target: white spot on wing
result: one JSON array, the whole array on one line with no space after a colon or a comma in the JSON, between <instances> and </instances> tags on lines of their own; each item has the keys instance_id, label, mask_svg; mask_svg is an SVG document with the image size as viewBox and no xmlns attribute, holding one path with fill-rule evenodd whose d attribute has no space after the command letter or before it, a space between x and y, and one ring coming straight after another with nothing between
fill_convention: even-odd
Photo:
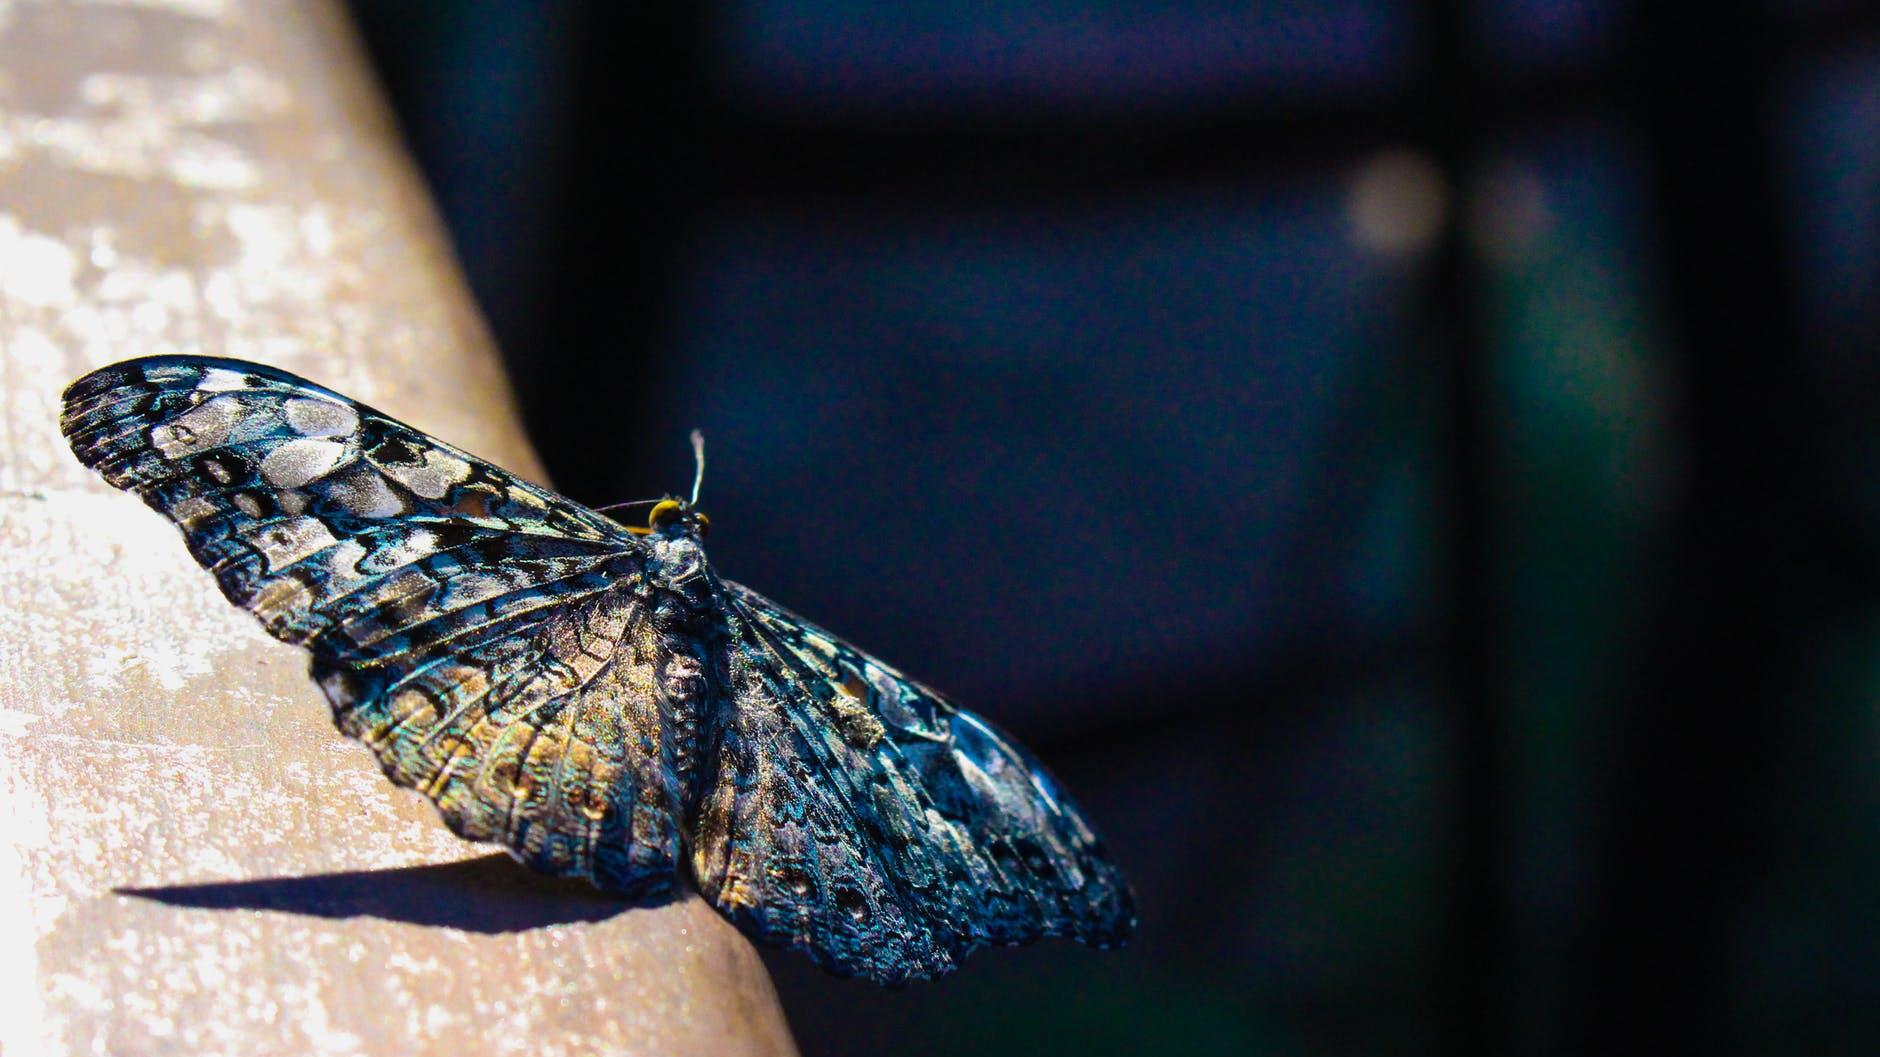
<instances>
[{"instance_id":1,"label":"white spot on wing","mask_svg":"<svg viewBox=\"0 0 1880 1057\"><path fill-rule=\"evenodd\" d=\"M302 436L317 437L350 434L358 427L358 417L354 409L345 405L322 399L301 397L289 399L284 405L284 415L289 426Z\"/></svg>"},{"instance_id":2,"label":"white spot on wing","mask_svg":"<svg viewBox=\"0 0 1880 1057\"><path fill-rule=\"evenodd\" d=\"M270 524L254 532L245 535L245 539L263 555L270 571L279 570L337 543L336 539L326 525L313 517L297 517Z\"/></svg>"},{"instance_id":3,"label":"white spot on wing","mask_svg":"<svg viewBox=\"0 0 1880 1057\"><path fill-rule=\"evenodd\" d=\"M223 445L244 411L236 398L217 397L209 400L152 429L150 434L151 442L165 459L175 459Z\"/></svg>"},{"instance_id":4,"label":"white spot on wing","mask_svg":"<svg viewBox=\"0 0 1880 1057\"><path fill-rule=\"evenodd\" d=\"M341 541L327 553L326 562L327 581L322 586L322 598L334 597L355 590L363 577L357 565L366 553L365 549L357 540L347 539Z\"/></svg>"},{"instance_id":5,"label":"white spot on wing","mask_svg":"<svg viewBox=\"0 0 1880 1057\"><path fill-rule=\"evenodd\" d=\"M451 579L449 583L449 600L454 607L463 607L497 597L509 591L512 585L499 576L481 573L465 573Z\"/></svg>"},{"instance_id":6,"label":"white spot on wing","mask_svg":"<svg viewBox=\"0 0 1880 1057\"><path fill-rule=\"evenodd\" d=\"M380 475L361 464L355 463L353 471L337 477L329 478L326 484L326 493L330 499L340 504L355 516L371 518L395 516L405 511L407 505L391 489Z\"/></svg>"},{"instance_id":7,"label":"white spot on wing","mask_svg":"<svg viewBox=\"0 0 1880 1057\"><path fill-rule=\"evenodd\" d=\"M471 467L463 460L435 450L426 450L419 465L383 464L380 468L385 475L400 483L420 497L435 500L443 498L451 486L468 479Z\"/></svg>"},{"instance_id":8,"label":"white spot on wing","mask_svg":"<svg viewBox=\"0 0 1880 1057\"><path fill-rule=\"evenodd\" d=\"M217 513L219 509L214 503L201 496L189 496L172 505L168 510L168 515L185 528L191 528L198 522Z\"/></svg>"},{"instance_id":9,"label":"white spot on wing","mask_svg":"<svg viewBox=\"0 0 1880 1057\"><path fill-rule=\"evenodd\" d=\"M281 445L268 454L261 464L260 472L268 483L280 488L298 488L324 476L337 466L345 453L345 445L339 441L307 438L289 441Z\"/></svg>"},{"instance_id":10,"label":"white spot on wing","mask_svg":"<svg viewBox=\"0 0 1880 1057\"><path fill-rule=\"evenodd\" d=\"M229 369L216 367L207 369L195 388L199 390L213 392L232 391L248 388L248 380L243 374Z\"/></svg>"},{"instance_id":11,"label":"white spot on wing","mask_svg":"<svg viewBox=\"0 0 1880 1057\"><path fill-rule=\"evenodd\" d=\"M375 571L387 571L413 563L436 552L436 534L422 528L411 531L404 539L388 546L382 546L370 554L370 570Z\"/></svg>"}]
</instances>

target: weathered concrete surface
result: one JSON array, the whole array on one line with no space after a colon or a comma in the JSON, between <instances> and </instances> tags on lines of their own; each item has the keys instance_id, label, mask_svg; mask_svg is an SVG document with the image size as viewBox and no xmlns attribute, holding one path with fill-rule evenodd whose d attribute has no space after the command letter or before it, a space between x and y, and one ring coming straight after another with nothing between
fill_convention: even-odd
<instances>
[{"instance_id":1,"label":"weathered concrete surface","mask_svg":"<svg viewBox=\"0 0 1880 1057\"><path fill-rule=\"evenodd\" d=\"M789 1054L793 1049L767 977L749 945L696 897L663 908L624 910L573 886L545 884L446 833L426 802L383 781L367 751L335 734L298 651L275 644L222 600L165 521L79 468L56 429L60 389L86 369L131 356L186 350L256 359L304 373L539 480L487 339L343 23L321 3L115 0L99 3L0 3L0 658L0 1049L7 1054Z\"/></svg>"}]
</instances>

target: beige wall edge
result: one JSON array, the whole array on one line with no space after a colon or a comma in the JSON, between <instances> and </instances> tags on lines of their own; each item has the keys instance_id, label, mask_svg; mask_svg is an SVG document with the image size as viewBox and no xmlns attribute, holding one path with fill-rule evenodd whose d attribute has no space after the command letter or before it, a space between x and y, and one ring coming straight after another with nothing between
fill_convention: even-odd
<instances>
[{"instance_id":1,"label":"beige wall edge","mask_svg":"<svg viewBox=\"0 0 1880 1057\"><path fill-rule=\"evenodd\" d=\"M624 912L575 886L544 885L443 830L428 803L385 782L367 752L334 732L299 652L276 644L222 600L164 520L81 470L57 431L58 393L84 370L137 355L191 351L264 361L307 375L539 481L492 348L343 19L328 3L116 0L0 5L0 690L0 1048L10 1054L788 1054L794 1051L763 965L742 937L698 899ZM125 890L170 889L163 900Z\"/></svg>"}]
</instances>

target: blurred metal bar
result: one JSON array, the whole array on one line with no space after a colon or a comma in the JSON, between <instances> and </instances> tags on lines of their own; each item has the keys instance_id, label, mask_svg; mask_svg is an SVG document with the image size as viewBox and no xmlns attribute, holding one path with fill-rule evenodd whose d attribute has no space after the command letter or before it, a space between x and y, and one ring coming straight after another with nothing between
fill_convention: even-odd
<instances>
[{"instance_id":1,"label":"blurred metal bar","mask_svg":"<svg viewBox=\"0 0 1880 1057\"><path fill-rule=\"evenodd\" d=\"M1133 192L1167 183L1318 178L1324 171L1395 145L1426 123L1425 86L1450 75L1420 62L1405 88L1363 93L1284 94L1223 91L1175 107L1093 107L1064 111L1022 105L932 113L917 107L829 112L742 99L699 85L683 110L679 132L689 138L680 159L703 200L777 204L1023 203L1059 196ZM1633 82L1610 54L1582 61L1528 65L1491 62L1493 42L1479 40L1474 13L1454 15L1455 28L1422 37L1430 61L1467 61L1471 90L1461 103L1479 142L1612 115L1634 107ZM1823 6L1769 22L1761 41L1766 55L1815 55L1825 48L1880 40L1880 5Z\"/></svg>"},{"instance_id":2,"label":"blurred metal bar","mask_svg":"<svg viewBox=\"0 0 1880 1057\"><path fill-rule=\"evenodd\" d=\"M1481 267L1469 244L1464 222L1475 171L1485 152L1485 115L1494 92L1479 67L1474 28L1475 5L1461 0L1432 0L1422 5L1424 43L1415 127L1445 179L1448 204L1424 289L1425 321L1435 355L1434 378L1441 410L1442 578L1446 616L1442 667L1451 710L1452 774L1446 815L1454 836L1445 894L1442 960L1433 1008L1443 1012L1442 1041L1450 1052L1470 1055L1503 1052L1507 1047L1509 881L1507 877L1511 806L1508 764L1506 656L1496 598L1497 539L1492 491L1496 468L1489 408L1493 406Z\"/></svg>"},{"instance_id":3,"label":"blurred metal bar","mask_svg":"<svg viewBox=\"0 0 1880 1057\"><path fill-rule=\"evenodd\" d=\"M1662 601L1638 650L1635 689L1623 712L1623 742L1615 748L1597 890L1600 932L1589 938L1580 1005L1588 1012L1577 1051L1731 1053L1744 1049L1734 972L1743 962L1744 923L1768 844L1759 837L1760 796L1783 749L1785 676L1792 681L1809 610L1807 534L1820 501L1808 494L1806 436L1813 417L1801 372L1801 344L1775 178L1775 145L1769 129L1780 55L1768 46L1780 13L1752 0L1679 0L1637 8L1632 73L1640 100L1640 135L1654 179L1652 213L1658 220L1675 410L1680 416L1682 480L1658 563Z\"/></svg>"},{"instance_id":4,"label":"blurred metal bar","mask_svg":"<svg viewBox=\"0 0 1880 1057\"><path fill-rule=\"evenodd\" d=\"M762 963L741 936L695 896L661 908L629 909L582 886L548 883L449 834L423 799L391 789L366 751L335 733L300 652L275 644L221 599L162 519L80 469L56 426L61 388L88 368L136 355L182 350L260 359L309 375L539 480L490 343L344 23L326 3L119 0L11 5L0 22L0 422L7 434L0 464L0 692L0 980L9 995L0 1048L19 1054L788 1054L794 1051Z\"/></svg>"}]
</instances>

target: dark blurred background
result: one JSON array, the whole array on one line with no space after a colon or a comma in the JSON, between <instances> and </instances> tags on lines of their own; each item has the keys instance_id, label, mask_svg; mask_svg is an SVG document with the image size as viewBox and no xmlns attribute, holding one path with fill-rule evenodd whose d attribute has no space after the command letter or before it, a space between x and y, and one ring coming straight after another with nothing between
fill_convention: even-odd
<instances>
[{"instance_id":1,"label":"dark blurred background","mask_svg":"<svg viewBox=\"0 0 1880 1057\"><path fill-rule=\"evenodd\" d=\"M684 5L385 2L355 11L521 390L529 426L557 484L590 504L656 496L690 482L689 427L709 435L717 565L1011 728L1053 766L1108 835L1143 903L1139 941L1117 954L1057 943L979 954L954 978L896 993L827 977L799 956L769 959L806 1055L1873 1052L1880 1035L1880 9L1836 0L1322 0L1007 3L793 0Z\"/></svg>"}]
</instances>

